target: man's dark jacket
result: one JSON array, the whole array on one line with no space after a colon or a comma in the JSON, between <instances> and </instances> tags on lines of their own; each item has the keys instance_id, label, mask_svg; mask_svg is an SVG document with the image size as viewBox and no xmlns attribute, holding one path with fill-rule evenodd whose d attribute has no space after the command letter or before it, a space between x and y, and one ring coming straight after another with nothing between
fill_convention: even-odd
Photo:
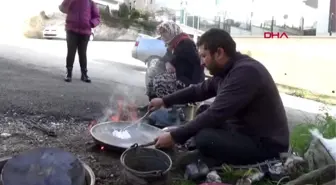
<instances>
[{"instance_id":1,"label":"man's dark jacket","mask_svg":"<svg viewBox=\"0 0 336 185\"><path fill-rule=\"evenodd\" d=\"M238 131L246 134L257 140L266 148L285 153L289 146L289 130L285 110L277 88L275 83L267 69L259 62L253 59L248 56L237 53L225 66L220 73L216 74L211 78L201 83L176 92L163 98L164 104L168 107L174 104L180 104L203 101L212 97L216 97L214 101L208 109L197 116L196 118L180 128L170 133L176 143L183 143L191 137L197 134L201 129L215 127L219 123L228 124L226 121L234 118L243 123L238 130Z\"/></svg>"}]
</instances>

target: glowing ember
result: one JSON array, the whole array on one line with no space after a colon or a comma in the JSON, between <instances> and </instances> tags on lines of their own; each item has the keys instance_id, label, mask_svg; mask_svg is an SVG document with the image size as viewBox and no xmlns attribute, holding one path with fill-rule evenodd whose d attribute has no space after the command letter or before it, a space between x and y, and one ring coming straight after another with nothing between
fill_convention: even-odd
<instances>
[{"instance_id":1,"label":"glowing ember","mask_svg":"<svg viewBox=\"0 0 336 185\"><path fill-rule=\"evenodd\" d=\"M101 145L100 150L104 150L104 146L102 146Z\"/></svg>"}]
</instances>

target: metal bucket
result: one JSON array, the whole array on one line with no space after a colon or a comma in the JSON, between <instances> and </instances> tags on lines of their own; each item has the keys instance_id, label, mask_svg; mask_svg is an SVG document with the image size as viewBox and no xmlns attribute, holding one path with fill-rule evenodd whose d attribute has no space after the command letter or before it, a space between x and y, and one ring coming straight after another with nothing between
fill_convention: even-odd
<instances>
[{"instance_id":1,"label":"metal bucket","mask_svg":"<svg viewBox=\"0 0 336 185\"><path fill-rule=\"evenodd\" d=\"M147 148L141 147L137 145L134 145L123 153L120 158L122 166L124 167L124 178L125 184L138 185L147 185L158 184L167 185L171 184L170 174L169 173L172 166L172 161L169 155L157 149L151 148Z\"/></svg>"}]
</instances>

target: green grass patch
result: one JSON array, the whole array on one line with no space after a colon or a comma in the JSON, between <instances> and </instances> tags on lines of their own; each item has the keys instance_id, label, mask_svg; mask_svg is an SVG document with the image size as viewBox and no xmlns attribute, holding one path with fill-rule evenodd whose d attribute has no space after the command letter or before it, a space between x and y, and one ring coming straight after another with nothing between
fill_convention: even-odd
<instances>
[{"instance_id":1,"label":"green grass patch","mask_svg":"<svg viewBox=\"0 0 336 185\"><path fill-rule=\"evenodd\" d=\"M336 105L336 97L315 93L308 90L298 88L294 87L286 86L288 85L277 84L277 85L279 92L294 96L303 98L307 99L312 100L326 104L332 105Z\"/></svg>"},{"instance_id":2,"label":"green grass patch","mask_svg":"<svg viewBox=\"0 0 336 185\"><path fill-rule=\"evenodd\" d=\"M173 181L173 185L198 185L196 183L189 181L188 181L181 179L176 179Z\"/></svg>"},{"instance_id":3,"label":"green grass patch","mask_svg":"<svg viewBox=\"0 0 336 185\"><path fill-rule=\"evenodd\" d=\"M312 139L312 137L309 130L315 128L319 130L324 137L328 139L336 137L336 121L333 117L326 113L325 114L317 123L303 123L299 124L292 129L290 141L294 152L296 152L301 156L306 152Z\"/></svg>"}]
</instances>

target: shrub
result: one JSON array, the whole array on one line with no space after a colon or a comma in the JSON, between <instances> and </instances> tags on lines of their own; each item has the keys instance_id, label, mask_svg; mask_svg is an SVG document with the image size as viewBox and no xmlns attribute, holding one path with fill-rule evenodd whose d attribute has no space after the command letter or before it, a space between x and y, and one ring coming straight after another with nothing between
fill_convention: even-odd
<instances>
[{"instance_id":1,"label":"shrub","mask_svg":"<svg viewBox=\"0 0 336 185\"><path fill-rule=\"evenodd\" d=\"M30 38L42 38L42 32L44 28L45 24L44 19L39 15L38 15L30 18L26 23L26 27L24 31L24 36Z\"/></svg>"},{"instance_id":2,"label":"shrub","mask_svg":"<svg viewBox=\"0 0 336 185\"><path fill-rule=\"evenodd\" d=\"M131 12L130 18L132 19L136 19L140 18L140 14L141 15L139 11L135 9L134 8Z\"/></svg>"},{"instance_id":3,"label":"shrub","mask_svg":"<svg viewBox=\"0 0 336 185\"><path fill-rule=\"evenodd\" d=\"M150 32L155 32L156 29L158 24L157 22L145 21L140 21L139 24L146 30Z\"/></svg>"},{"instance_id":4,"label":"shrub","mask_svg":"<svg viewBox=\"0 0 336 185\"><path fill-rule=\"evenodd\" d=\"M129 7L124 3L122 3L119 7L119 17L125 18L129 18L128 17L130 13Z\"/></svg>"},{"instance_id":5,"label":"shrub","mask_svg":"<svg viewBox=\"0 0 336 185\"><path fill-rule=\"evenodd\" d=\"M149 21L150 14L147 12L143 12L140 14L140 18L142 18L147 21L148 19Z\"/></svg>"},{"instance_id":6,"label":"shrub","mask_svg":"<svg viewBox=\"0 0 336 185\"><path fill-rule=\"evenodd\" d=\"M336 137L336 119L331 116L327 113L325 113L323 118L321 119L316 123L303 123L298 125L294 127L291 133L291 137L290 139L291 145L295 153L296 152L302 156L306 152L309 147L312 137L310 131L310 129L317 128L320 132L325 138L330 139Z\"/></svg>"},{"instance_id":7,"label":"shrub","mask_svg":"<svg viewBox=\"0 0 336 185\"><path fill-rule=\"evenodd\" d=\"M121 23L123 27L124 28L128 29L132 24L134 22L130 19L126 18L122 18L121 21Z\"/></svg>"}]
</instances>

